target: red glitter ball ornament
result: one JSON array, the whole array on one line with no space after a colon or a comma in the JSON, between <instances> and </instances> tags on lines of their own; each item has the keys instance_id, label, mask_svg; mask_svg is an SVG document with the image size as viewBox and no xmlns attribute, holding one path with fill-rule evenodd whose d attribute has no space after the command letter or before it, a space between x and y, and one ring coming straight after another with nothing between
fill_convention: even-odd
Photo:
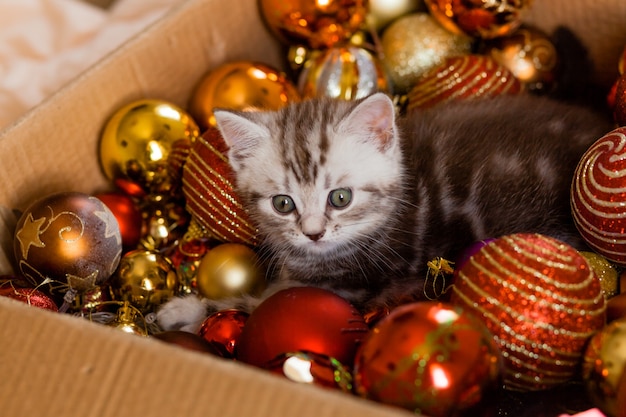
<instances>
[{"instance_id":1,"label":"red glitter ball ornament","mask_svg":"<svg viewBox=\"0 0 626 417\"><path fill-rule=\"evenodd\" d=\"M26 303L32 306L53 311L58 313L58 307L52 298L41 291L29 285L25 279L12 276L0 276L0 296L9 298Z\"/></svg>"},{"instance_id":2,"label":"red glitter ball ornament","mask_svg":"<svg viewBox=\"0 0 626 417\"><path fill-rule=\"evenodd\" d=\"M250 222L247 213L242 206L238 197L234 190L233 173L227 158L228 147L216 128L210 127L203 135L194 142L183 168L183 183L182 187L186 202L186 208L194 220L210 233L213 237L223 242L238 243L253 245L257 244L256 229Z\"/></svg>"},{"instance_id":3,"label":"red glitter ball ornament","mask_svg":"<svg viewBox=\"0 0 626 417\"><path fill-rule=\"evenodd\" d=\"M571 189L571 202L573 218L580 233L590 247L609 260L621 265L626 265L626 127L620 127L608 133L593 144L582 157L576 169Z\"/></svg>"},{"instance_id":4,"label":"red glitter ball ornament","mask_svg":"<svg viewBox=\"0 0 626 417\"><path fill-rule=\"evenodd\" d=\"M368 331L368 327L360 313L346 300L327 290L310 287L296 287L277 292L261 303L250 315L239 338L236 354L238 360L261 367L280 355L291 352L306 351L324 355L335 359L346 366L351 366L359 343Z\"/></svg>"},{"instance_id":5,"label":"red glitter ball ornament","mask_svg":"<svg viewBox=\"0 0 626 417\"><path fill-rule=\"evenodd\" d=\"M595 332L603 327L606 319L606 307L600 281L585 258L570 246L552 238L536 234L516 234L502 237L486 245L470 258L458 272L452 291L450 302L470 311L482 319L490 330L502 351L505 364L504 384L507 389L525 391L547 389L568 381L573 377L580 363L586 342Z\"/></svg>"},{"instance_id":6,"label":"red glitter ball ornament","mask_svg":"<svg viewBox=\"0 0 626 417\"><path fill-rule=\"evenodd\" d=\"M354 381L356 392L363 397L398 406L434 417L452 416L488 405L486 400L500 388L503 365L501 356L492 336L483 323L458 307L438 302L418 302L401 306L395 309L375 326L359 348L355 359L354 370Z\"/></svg>"},{"instance_id":7,"label":"red glitter ball ornament","mask_svg":"<svg viewBox=\"0 0 626 417\"><path fill-rule=\"evenodd\" d=\"M238 340L249 315L248 313L241 311L233 309L215 312L204 320L199 331L199 335L205 340L213 346L220 356L227 358L234 358Z\"/></svg>"},{"instance_id":8,"label":"red glitter ball ornament","mask_svg":"<svg viewBox=\"0 0 626 417\"><path fill-rule=\"evenodd\" d=\"M427 72L417 80L414 86L407 95L408 100L407 111L412 111L431 107L446 102L482 98L488 98L508 94L519 94L522 90L522 85L512 72L492 58L488 56L470 54L461 56L449 57L441 64Z\"/></svg>"}]
</instances>

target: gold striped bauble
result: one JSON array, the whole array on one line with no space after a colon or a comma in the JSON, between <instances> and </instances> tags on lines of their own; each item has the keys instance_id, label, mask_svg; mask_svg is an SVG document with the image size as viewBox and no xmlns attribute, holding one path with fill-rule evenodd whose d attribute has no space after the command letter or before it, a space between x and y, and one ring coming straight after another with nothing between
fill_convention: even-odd
<instances>
[{"instance_id":1,"label":"gold striped bauble","mask_svg":"<svg viewBox=\"0 0 626 417\"><path fill-rule=\"evenodd\" d=\"M571 199L572 213L578 230L589 246L609 260L621 265L626 265L626 127L620 127L599 138L583 155L576 169L571 189Z\"/></svg>"},{"instance_id":2,"label":"gold striped bauble","mask_svg":"<svg viewBox=\"0 0 626 417\"><path fill-rule=\"evenodd\" d=\"M439 65L431 69L420 77L408 94L408 111L424 108L428 108L446 102L469 99L493 97L505 94L519 94L522 90L522 85L512 72L491 57L480 55L471 54L447 58Z\"/></svg>"},{"instance_id":3,"label":"gold striped bauble","mask_svg":"<svg viewBox=\"0 0 626 417\"><path fill-rule=\"evenodd\" d=\"M605 301L600 282L585 258L570 246L547 236L535 234L514 234L499 238L485 245L463 265L456 276L450 302L473 312L484 321L501 349L505 364L504 385L509 390L531 391L550 388L568 381L574 376L580 364L585 346L589 338L605 324L606 310Z\"/></svg>"},{"instance_id":4,"label":"gold striped bauble","mask_svg":"<svg viewBox=\"0 0 626 417\"><path fill-rule=\"evenodd\" d=\"M238 243L253 245L257 244L256 229L251 223L235 192L233 183L234 175L226 155L228 148L217 128L210 127L193 145L183 169L183 193L186 200L186 208L193 220L209 232L209 236L223 242Z\"/></svg>"}]
</instances>

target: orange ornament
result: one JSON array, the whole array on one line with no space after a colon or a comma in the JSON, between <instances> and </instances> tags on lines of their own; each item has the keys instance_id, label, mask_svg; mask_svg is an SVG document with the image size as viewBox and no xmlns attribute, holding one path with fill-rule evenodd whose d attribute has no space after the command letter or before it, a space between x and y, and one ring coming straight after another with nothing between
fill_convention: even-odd
<instances>
[{"instance_id":1,"label":"orange ornament","mask_svg":"<svg viewBox=\"0 0 626 417\"><path fill-rule=\"evenodd\" d=\"M447 29L455 33L463 33L473 37L489 39L508 35L515 31L521 24L524 12L530 7L533 0L424 0L433 15Z\"/></svg>"},{"instance_id":2,"label":"orange ornament","mask_svg":"<svg viewBox=\"0 0 626 417\"><path fill-rule=\"evenodd\" d=\"M468 55L446 58L443 63L432 69L419 78L415 85L408 94L408 111L420 108L428 108L445 102L481 98L487 98L507 94L519 94L522 90L522 86L519 80L507 69L492 58L487 56L469 54Z\"/></svg>"},{"instance_id":3,"label":"orange ornament","mask_svg":"<svg viewBox=\"0 0 626 417\"><path fill-rule=\"evenodd\" d=\"M464 415L484 415L477 410L500 389L503 365L499 350L486 326L466 311L446 303L432 302L416 302L397 307L374 327L358 348L354 366L354 379L356 392L363 397L408 409L417 413L437 417Z\"/></svg>"},{"instance_id":4,"label":"orange ornament","mask_svg":"<svg viewBox=\"0 0 626 417\"><path fill-rule=\"evenodd\" d=\"M183 169L183 191L186 201L186 208L194 220L207 231L213 237L223 242L240 243L251 245L257 245L257 231L250 221L234 189L234 176L226 155L228 148L217 128L210 128L194 143Z\"/></svg>"},{"instance_id":5,"label":"orange ornament","mask_svg":"<svg viewBox=\"0 0 626 417\"><path fill-rule=\"evenodd\" d=\"M364 23L368 13L367 0L260 0L259 4L261 13L268 26L275 36L285 44L300 44L315 49L327 48L349 39Z\"/></svg>"},{"instance_id":6,"label":"orange ornament","mask_svg":"<svg viewBox=\"0 0 626 417\"><path fill-rule=\"evenodd\" d=\"M606 306L601 283L584 257L567 244L546 236L535 234L514 234L497 239L484 246L465 263L458 272L453 287L450 302L470 311L483 320L493 335L503 354L505 366L504 383L506 389L526 391L548 389L568 381L574 377L583 355L583 351L589 338L605 324Z\"/></svg>"},{"instance_id":7,"label":"orange ornament","mask_svg":"<svg viewBox=\"0 0 626 417\"><path fill-rule=\"evenodd\" d=\"M283 73L267 65L248 61L238 61L224 64L214 69L205 75L194 89L189 104L189 111L203 131L216 124L213 114L213 108L219 108L245 111L260 110L277 110L291 102L299 100L299 95L295 86Z\"/></svg>"}]
</instances>

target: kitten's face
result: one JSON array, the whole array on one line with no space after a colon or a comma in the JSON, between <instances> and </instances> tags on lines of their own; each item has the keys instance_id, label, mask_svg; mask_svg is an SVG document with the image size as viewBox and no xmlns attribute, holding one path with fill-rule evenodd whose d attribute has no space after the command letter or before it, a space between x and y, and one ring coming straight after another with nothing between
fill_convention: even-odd
<instances>
[{"instance_id":1,"label":"kitten's face","mask_svg":"<svg viewBox=\"0 0 626 417\"><path fill-rule=\"evenodd\" d=\"M236 173L238 190L241 196L249 205L247 209L268 243L293 255L311 257L348 256L369 238L374 237L397 208L402 173L400 151L394 121L393 106L385 95L376 95L358 104L343 102L315 101L302 103L277 112L267 113L235 114L228 112L215 112L219 127L230 148L229 158Z\"/></svg>"}]
</instances>

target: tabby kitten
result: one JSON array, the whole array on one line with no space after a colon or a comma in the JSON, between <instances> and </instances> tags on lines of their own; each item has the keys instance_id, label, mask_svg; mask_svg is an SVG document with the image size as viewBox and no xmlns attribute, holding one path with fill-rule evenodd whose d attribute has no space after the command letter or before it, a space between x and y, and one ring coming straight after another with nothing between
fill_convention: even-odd
<instances>
[{"instance_id":1,"label":"tabby kitten","mask_svg":"<svg viewBox=\"0 0 626 417\"><path fill-rule=\"evenodd\" d=\"M576 164L587 147L612 128L606 120L587 110L532 96L518 96L446 105L397 119L392 101L380 92L357 102L317 99L294 104L275 112L237 112L222 110L214 112L220 132L230 147L229 158L236 175L237 191L262 237L261 257L268 263L270 285L261 299L284 287L307 285L330 289L365 311L384 306L393 306L409 297L422 298L428 261L439 256L453 261L459 252L475 241L517 232L540 232L582 248L569 211L569 187ZM194 330L210 311L227 308L253 309L260 299L248 297L218 301L200 300L194 296L171 300L157 313L161 327Z\"/></svg>"}]
</instances>

